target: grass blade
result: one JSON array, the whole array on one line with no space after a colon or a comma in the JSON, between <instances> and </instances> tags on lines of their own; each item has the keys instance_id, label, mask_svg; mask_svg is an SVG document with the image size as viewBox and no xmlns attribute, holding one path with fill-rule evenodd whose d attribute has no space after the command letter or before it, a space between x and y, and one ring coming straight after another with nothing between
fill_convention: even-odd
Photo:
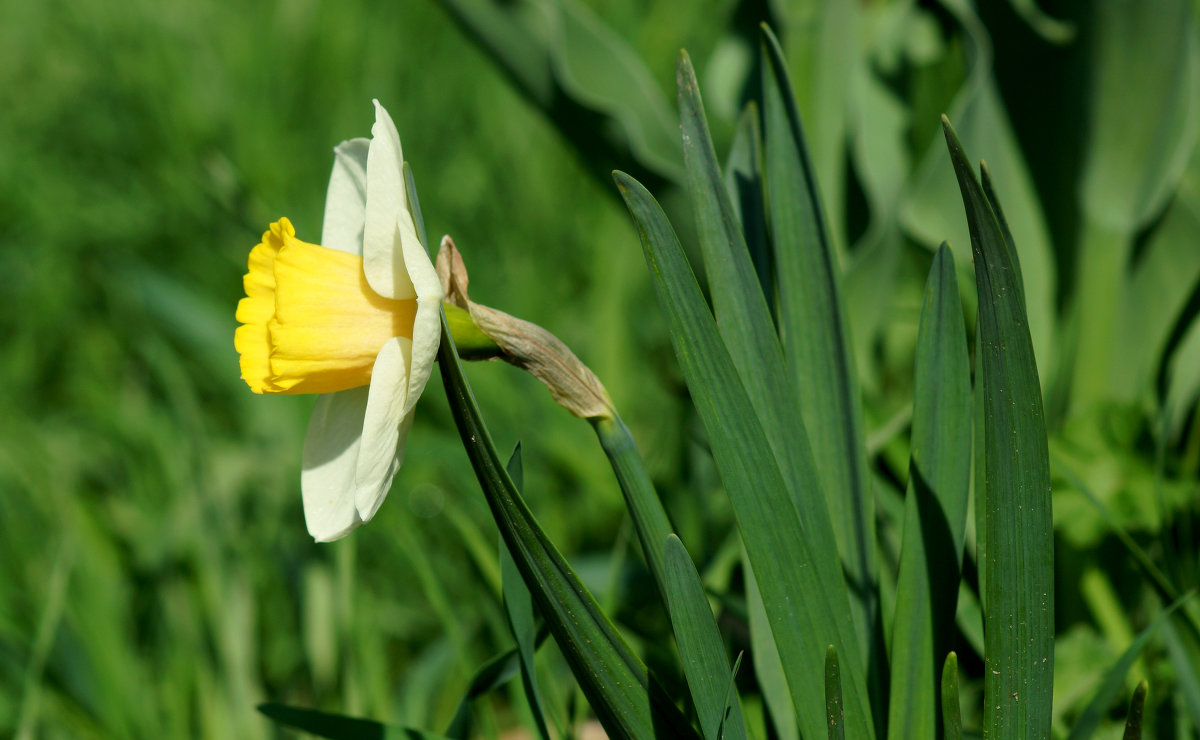
<instances>
[{"instance_id":1,"label":"grass blade","mask_svg":"<svg viewBox=\"0 0 1200 740\"><path fill-rule=\"evenodd\" d=\"M1153 635L1195 592L1190 592L1177 600L1166 609L1149 625L1141 632L1109 670L1094 695L1076 721L1066 740L1086 740L1092 736L1117 695L1123 687L1126 675L1133 664L1138 658Z\"/></svg>"},{"instance_id":2,"label":"grass blade","mask_svg":"<svg viewBox=\"0 0 1200 740\"><path fill-rule=\"evenodd\" d=\"M668 535L664 546L667 569L667 596L669 613L689 688L706 740L720 740L723 736L732 740L746 738L739 700L735 690L731 694L732 678L723 642L710 608L701 580L692 560L680 539L674 535ZM726 706L730 712L726 718Z\"/></svg>"},{"instance_id":3,"label":"grass blade","mask_svg":"<svg viewBox=\"0 0 1200 740\"><path fill-rule=\"evenodd\" d=\"M477 670L467 688L444 735L455 740L466 740L470 737L473 717L472 706L474 700L496 689L510 681L519 671L519 652L515 649L510 649L492 658Z\"/></svg>"},{"instance_id":4,"label":"grass blade","mask_svg":"<svg viewBox=\"0 0 1200 740\"><path fill-rule=\"evenodd\" d=\"M1142 736L1142 726L1145 701L1148 690L1148 682L1144 680L1137 685L1131 699L1123 736L1123 740L1140 740Z\"/></svg>"},{"instance_id":5,"label":"grass blade","mask_svg":"<svg viewBox=\"0 0 1200 740\"><path fill-rule=\"evenodd\" d=\"M845 583L835 559L824 553L814 558L809 531L814 523L803 520L784 483L763 430L679 244L660 206L644 187L620 171L613 175L637 226L676 353L699 414L708 433L713 455L733 508L762 595L803 734L816 737L824 733L821 677L826 644L835 644L851 666L844 689L851 738L874 737L870 711Z\"/></svg>"},{"instance_id":6,"label":"grass blade","mask_svg":"<svg viewBox=\"0 0 1200 740\"><path fill-rule=\"evenodd\" d=\"M957 657L955 652L949 652L943 664L941 680L941 705L944 740L961 740L963 734L962 729L961 711L959 701L957 666Z\"/></svg>"},{"instance_id":7,"label":"grass blade","mask_svg":"<svg viewBox=\"0 0 1200 740\"><path fill-rule=\"evenodd\" d=\"M943 117L943 127L966 210L976 268L979 305L977 332L979 343L978 361L983 369L983 411L985 428L986 532L988 553L981 567L986 573L985 626L985 733L994 738L1048 737L1050 732L1053 661L1053 543L1048 452L1040 386L1026 316L1008 246L994 212L948 121Z\"/></svg>"},{"instance_id":8,"label":"grass blade","mask_svg":"<svg viewBox=\"0 0 1200 740\"><path fill-rule=\"evenodd\" d=\"M537 681L534 659L538 638L531 594L521 578L519 571L501 538L498 550L505 613L512 633L516 642L521 675L529 710L539 737L543 740L551 740L545 717L544 701ZM521 448L519 442L506 465L506 469L517 490L523 489L523 470Z\"/></svg>"},{"instance_id":9,"label":"grass blade","mask_svg":"<svg viewBox=\"0 0 1200 740\"><path fill-rule=\"evenodd\" d=\"M541 613L588 700L610 737L636 739L653 737L658 730L680 738L696 738L694 730L649 674L643 662L634 654L603 611L538 525L504 468L463 374L451 336L444 320L438 363L456 425L489 505L506 544Z\"/></svg>"},{"instance_id":10,"label":"grass blade","mask_svg":"<svg viewBox=\"0 0 1200 740\"><path fill-rule=\"evenodd\" d=\"M917 342L911 453L892 639L891 674L888 732L891 738L934 737L937 726L937 657L948 653L954 628L969 495L971 444L971 391L964 326L953 258L945 243L936 254L928 277Z\"/></svg>"},{"instance_id":11,"label":"grass blade","mask_svg":"<svg viewBox=\"0 0 1200 740\"><path fill-rule=\"evenodd\" d=\"M762 693L765 708L777 737L781 740L800 740L796 714L780 657L753 570L748 557L743 551L742 561L746 582L747 609L754 673Z\"/></svg>"},{"instance_id":12,"label":"grass blade","mask_svg":"<svg viewBox=\"0 0 1200 740\"><path fill-rule=\"evenodd\" d=\"M762 141L758 106L750 100L737 122L725 169L726 188L734 210L742 227L742 231L764 295L769 307L774 305L774 269L766 229L762 179Z\"/></svg>"},{"instance_id":13,"label":"grass blade","mask_svg":"<svg viewBox=\"0 0 1200 740\"><path fill-rule=\"evenodd\" d=\"M840 294L840 273L830 240L783 54L773 35L764 27L764 58L763 71L765 171L768 219L778 280L779 322L785 356L800 397L804 425L815 433L810 438L813 455L832 519L846 579L850 582L851 606L859 638L859 654L864 658L874 654L877 596L873 499L870 494L865 455L861 404L845 311ZM843 651L844 660L852 657Z\"/></svg>"},{"instance_id":14,"label":"grass blade","mask_svg":"<svg viewBox=\"0 0 1200 740\"><path fill-rule=\"evenodd\" d=\"M328 713L275 703L258 704L258 711L278 723L315 736L335 740L448 740L443 736L414 729L386 725L376 721Z\"/></svg>"}]
</instances>

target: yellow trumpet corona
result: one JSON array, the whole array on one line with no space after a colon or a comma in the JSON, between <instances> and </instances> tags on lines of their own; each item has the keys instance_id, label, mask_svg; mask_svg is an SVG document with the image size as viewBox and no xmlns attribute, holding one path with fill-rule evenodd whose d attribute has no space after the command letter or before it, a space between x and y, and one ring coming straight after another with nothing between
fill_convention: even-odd
<instances>
[{"instance_id":1,"label":"yellow trumpet corona","mask_svg":"<svg viewBox=\"0 0 1200 740\"><path fill-rule=\"evenodd\" d=\"M363 257L298 240L291 222L284 218L272 224L249 256L249 270L244 279L246 295L239 303L236 316L241 325L235 335L235 346L241 357L242 376L254 393L324 394L368 385L375 360L384 344L393 337L412 339L416 308L416 299L387 299L372 291L363 272Z\"/></svg>"}]
</instances>

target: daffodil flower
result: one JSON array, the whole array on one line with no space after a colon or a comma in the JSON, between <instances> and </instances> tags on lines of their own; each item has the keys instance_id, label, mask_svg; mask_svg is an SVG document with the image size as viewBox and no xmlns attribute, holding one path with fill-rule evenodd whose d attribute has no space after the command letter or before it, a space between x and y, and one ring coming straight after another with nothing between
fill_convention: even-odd
<instances>
[{"instance_id":1,"label":"daffodil flower","mask_svg":"<svg viewBox=\"0 0 1200 740\"><path fill-rule=\"evenodd\" d=\"M251 252L244 282L246 296L238 304L235 341L243 378L255 393L320 394L307 432L303 453L301 484L307 529L318 542L338 539L375 515L400 465L415 405L427 382L439 343L442 287L419 237L407 202L401 145L394 123L377 100L371 139L355 138L338 145L327 194L321 245L300 241L287 218L274 223Z\"/></svg>"}]
</instances>

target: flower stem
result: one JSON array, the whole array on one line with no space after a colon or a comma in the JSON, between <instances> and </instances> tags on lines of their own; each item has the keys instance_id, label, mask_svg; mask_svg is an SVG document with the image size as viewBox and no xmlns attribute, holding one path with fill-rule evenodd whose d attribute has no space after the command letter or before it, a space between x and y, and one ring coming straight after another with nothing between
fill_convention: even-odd
<instances>
[{"instance_id":1,"label":"flower stem","mask_svg":"<svg viewBox=\"0 0 1200 740\"><path fill-rule=\"evenodd\" d=\"M665 605L666 601L666 570L664 550L668 535L672 533L671 523L654 487L628 428L614 410L612 416L591 419L592 425L613 469L632 517L649 567Z\"/></svg>"}]
</instances>

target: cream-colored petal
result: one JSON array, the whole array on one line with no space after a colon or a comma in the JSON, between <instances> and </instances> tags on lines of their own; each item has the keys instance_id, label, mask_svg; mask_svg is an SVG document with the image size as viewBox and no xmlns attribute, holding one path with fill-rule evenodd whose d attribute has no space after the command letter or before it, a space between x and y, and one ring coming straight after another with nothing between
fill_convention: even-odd
<instances>
[{"instance_id":1,"label":"cream-colored petal","mask_svg":"<svg viewBox=\"0 0 1200 740\"><path fill-rule=\"evenodd\" d=\"M366 201L363 245L364 271L371 288L386 298L411 298L400 246L409 236L398 234L398 214L407 213L407 200L402 168L403 158L399 137L393 122L385 109L375 100L376 117L367 159Z\"/></svg>"},{"instance_id":2,"label":"cream-colored petal","mask_svg":"<svg viewBox=\"0 0 1200 740\"><path fill-rule=\"evenodd\" d=\"M366 204L366 170L370 139L356 138L341 143L334 149L335 159L328 186L321 241L322 246L362 256L363 248L364 217Z\"/></svg>"},{"instance_id":3,"label":"cream-colored petal","mask_svg":"<svg viewBox=\"0 0 1200 740\"><path fill-rule=\"evenodd\" d=\"M357 464L355 504L360 518L365 522L374 515L390 487L396 471L399 467L402 454L399 448L400 434L408 392L408 369L410 365L412 341L403 337L397 337L388 341L381 350L374 365L363 423Z\"/></svg>"},{"instance_id":4,"label":"cream-colored petal","mask_svg":"<svg viewBox=\"0 0 1200 740\"><path fill-rule=\"evenodd\" d=\"M408 390L404 412L406 416L410 414L423 391L430 375L440 342L441 330L440 314L443 292L441 282L432 263L419 241L404 244L403 252L407 271L413 283L417 299L417 309L413 324L411 356L408 375Z\"/></svg>"},{"instance_id":5,"label":"cream-colored petal","mask_svg":"<svg viewBox=\"0 0 1200 740\"><path fill-rule=\"evenodd\" d=\"M303 448L301 484L305 518L309 533L319 542L335 540L343 537L362 523L355 504L356 483L355 479L364 419L368 402L368 388L364 387L319 396L310 421Z\"/></svg>"}]
</instances>

